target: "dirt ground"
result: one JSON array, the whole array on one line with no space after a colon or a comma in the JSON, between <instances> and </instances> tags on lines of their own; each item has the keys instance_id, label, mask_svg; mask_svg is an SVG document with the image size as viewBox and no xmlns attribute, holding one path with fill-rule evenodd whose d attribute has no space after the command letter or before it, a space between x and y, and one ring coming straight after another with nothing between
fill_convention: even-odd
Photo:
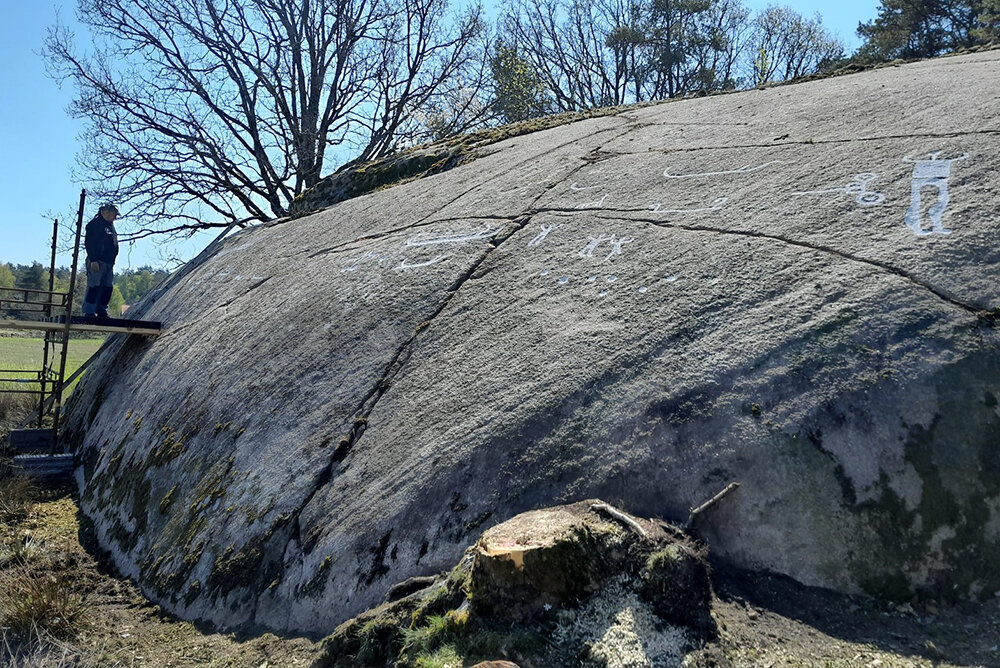
<instances>
[{"instance_id":1,"label":"dirt ground","mask_svg":"<svg viewBox=\"0 0 1000 668\"><path fill-rule=\"evenodd\" d=\"M16 633L4 628L0 651L0 666L157 666L171 667L194 666L242 667L309 666L319 646L305 638L280 638L272 634L249 638L217 632L172 617L145 598L133 582L119 576L111 565L94 556L98 551L91 535L81 524L73 488L65 486L44 495L21 521L0 524L0 545L29 541L36 546L32 551L51 576L63 579L84 608L82 618L71 632L54 636L42 630L32 633Z\"/></svg>"},{"instance_id":2,"label":"dirt ground","mask_svg":"<svg viewBox=\"0 0 1000 668\"><path fill-rule=\"evenodd\" d=\"M719 647L735 666L771 668L798 666L837 668L1000 666L1000 597L983 603L949 607L894 605L865 598L844 596L827 590L805 587L784 576L717 569L714 581L717 599L713 609L722 634Z\"/></svg>"},{"instance_id":3,"label":"dirt ground","mask_svg":"<svg viewBox=\"0 0 1000 668\"><path fill-rule=\"evenodd\" d=\"M1000 666L1000 599L948 608L896 606L804 587L785 577L716 568L714 612L722 635L717 643L687 658L685 664L693 666L859 668L902 667ZM116 574L100 557L84 522L82 528L73 488L68 485L42 494L25 515L0 525L0 552L28 544L42 575L61 579L83 612L72 628L57 636L41 629L26 633L4 628L0 640L0 666L220 666L247 667L308 666L319 651L319 644L310 639L279 637L272 634L250 637L221 633L173 618L143 596L134 583ZM0 558L0 575L11 575L12 561Z\"/></svg>"}]
</instances>

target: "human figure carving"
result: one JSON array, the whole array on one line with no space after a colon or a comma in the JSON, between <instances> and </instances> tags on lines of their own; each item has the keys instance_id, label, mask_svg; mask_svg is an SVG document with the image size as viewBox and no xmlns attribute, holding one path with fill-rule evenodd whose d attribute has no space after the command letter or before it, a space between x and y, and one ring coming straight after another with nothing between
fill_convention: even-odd
<instances>
[{"instance_id":1,"label":"human figure carving","mask_svg":"<svg viewBox=\"0 0 1000 668\"><path fill-rule=\"evenodd\" d=\"M949 202L948 184L952 163L970 157L967 152L956 158L950 159L940 159L941 151L936 151L928 154L926 158L920 159L903 158L903 162L912 162L914 166L911 182L911 202L904 219L905 223L915 234L922 236L933 234L950 234L952 230L943 227L942 218ZM937 200L929 207L928 212L932 227L930 230L925 230L923 224L923 213L922 190L929 187L936 189Z\"/></svg>"},{"instance_id":2,"label":"human figure carving","mask_svg":"<svg viewBox=\"0 0 1000 668\"><path fill-rule=\"evenodd\" d=\"M544 224L540 226L541 230L528 244L529 247L536 247L540 245L553 230L558 225L546 225Z\"/></svg>"},{"instance_id":3,"label":"human figure carving","mask_svg":"<svg viewBox=\"0 0 1000 668\"><path fill-rule=\"evenodd\" d=\"M597 248L606 242L610 242L612 246L611 250L603 260L607 261L613 256L622 254L622 246L635 240L630 237L622 237L620 238L615 235L606 235L602 233L596 237L588 235L589 243L577 253L581 257L593 257Z\"/></svg>"}]
</instances>

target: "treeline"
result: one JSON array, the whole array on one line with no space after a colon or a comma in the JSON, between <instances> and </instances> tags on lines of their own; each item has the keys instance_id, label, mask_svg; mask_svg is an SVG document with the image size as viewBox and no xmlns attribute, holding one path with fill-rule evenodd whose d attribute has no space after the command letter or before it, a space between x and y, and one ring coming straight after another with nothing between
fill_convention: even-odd
<instances>
[{"instance_id":1,"label":"treeline","mask_svg":"<svg viewBox=\"0 0 1000 668\"><path fill-rule=\"evenodd\" d=\"M168 276L170 272L150 267L142 267L135 269L126 269L115 272L115 284L108 312L113 316L121 315L124 307L135 303ZM21 288L33 290L49 290L50 271L41 264L36 262L31 264L20 264L0 263L0 288ZM79 272L74 290L74 314L79 315L86 291L87 278L85 273ZM53 289L58 292L68 292L70 280L70 269L66 267L56 268ZM0 298L24 300L25 294L3 290L0 294ZM0 314L10 313L19 310L5 303ZM40 301L30 294L27 301ZM29 309L26 305L27 310L40 310L41 307L35 306Z\"/></svg>"},{"instance_id":2,"label":"treeline","mask_svg":"<svg viewBox=\"0 0 1000 668\"><path fill-rule=\"evenodd\" d=\"M508 0L501 15L495 49L490 64L495 88L493 104L503 121L516 121L552 112L571 111L748 87L793 78L838 66L845 59L844 45L823 28L820 17L807 18L788 8L773 6L753 15L740 0L599 0L591 3L574 0Z\"/></svg>"},{"instance_id":3,"label":"treeline","mask_svg":"<svg viewBox=\"0 0 1000 668\"><path fill-rule=\"evenodd\" d=\"M858 34L865 41L853 56L854 60L864 63L931 57L1000 40L1000 0L881 0L876 20L859 25Z\"/></svg>"},{"instance_id":4,"label":"treeline","mask_svg":"<svg viewBox=\"0 0 1000 668\"><path fill-rule=\"evenodd\" d=\"M739 0L507 0L503 7L490 64L494 86L492 104L503 121L516 121L552 112L576 110L756 86L835 69L851 62L865 64L902 58L930 57L1000 39L1000 0L883 0L876 20L858 25L858 33L866 42L849 57L842 43L824 28L820 17L805 17L791 9L774 5L754 14Z\"/></svg>"}]
</instances>

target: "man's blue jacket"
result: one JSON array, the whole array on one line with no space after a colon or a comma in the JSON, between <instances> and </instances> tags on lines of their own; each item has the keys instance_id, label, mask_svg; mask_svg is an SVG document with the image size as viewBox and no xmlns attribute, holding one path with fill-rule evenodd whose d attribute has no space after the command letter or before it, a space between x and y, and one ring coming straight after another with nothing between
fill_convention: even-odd
<instances>
[{"instance_id":1,"label":"man's blue jacket","mask_svg":"<svg viewBox=\"0 0 1000 668\"><path fill-rule=\"evenodd\" d=\"M113 223L105 220L99 213L86 225L85 245L87 253L88 262L96 261L114 263L118 253L118 236Z\"/></svg>"}]
</instances>

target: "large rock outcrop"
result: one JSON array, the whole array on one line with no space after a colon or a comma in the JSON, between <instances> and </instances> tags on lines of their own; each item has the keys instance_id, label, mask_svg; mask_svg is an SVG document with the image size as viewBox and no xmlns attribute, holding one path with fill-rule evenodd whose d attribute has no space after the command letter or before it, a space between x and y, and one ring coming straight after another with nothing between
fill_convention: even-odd
<instances>
[{"instance_id":1,"label":"large rock outcrop","mask_svg":"<svg viewBox=\"0 0 1000 668\"><path fill-rule=\"evenodd\" d=\"M1000 50L791 85L633 109L499 141L447 171L345 201L312 215L258 226L215 243L140 307L144 316L165 322L157 340L117 339L102 353L73 396L68 425L77 445L82 507L120 568L167 607L188 618L320 633L380 601L392 584L448 567L483 528L535 508L599 497L639 515L680 519L732 479L742 484L697 525L715 554L742 565L783 572L805 583L893 597L989 595L1000 584L1000 334L995 324L1000 300Z\"/></svg>"}]
</instances>

